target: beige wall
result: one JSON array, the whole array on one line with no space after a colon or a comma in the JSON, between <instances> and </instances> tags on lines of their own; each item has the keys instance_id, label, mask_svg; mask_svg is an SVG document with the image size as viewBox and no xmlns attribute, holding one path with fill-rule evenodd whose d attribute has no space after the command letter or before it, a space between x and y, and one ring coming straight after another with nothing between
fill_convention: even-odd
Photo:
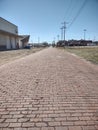
<instances>
[{"instance_id":1,"label":"beige wall","mask_svg":"<svg viewBox=\"0 0 98 130\"><path fill-rule=\"evenodd\" d=\"M4 35L2 34L0 34L0 45L6 45L6 39Z\"/></svg>"},{"instance_id":2,"label":"beige wall","mask_svg":"<svg viewBox=\"0 0 98 130\"><path fill-rule=\"evenodd\" d=\"M9 36L6 36L6 49L11 49L10 38Z\"/></svg>"},{"instance_id":3,"label":"beige wall","mask_svg":"<svg viewBox=\"0 0 98 130\"><path fill-rule=\"evenodd\" d=\"M21 37L19 40L19 48L23 48L23 44L21 40Z\"/></svg>"},{"instance_id":4,"label":"beige wall","mask_svg":"<svg viewBox=\"0 0 98 130\"><path fill-rule=\"evenodd\" d=\"M7 21L0 17L0 30L6 31L14 34L18 34L18 27L15 25Z\"/></svg>"},{"instance_id":5,"label":"beige wall","mask_svg":"<svg viewBox=\"0 0 98 130\"><path fill-rule=\"evenodd\" d=\"M6 49L17 49L17 44L19 40L17 40L19 39L13 36L6 35L2 34L0 34L0 44L1 46L4 45L6 46Z\"/></svg>"},{"instance_id":6,"label":"beige wall","mask_svg":"<svg viewBox=\"0 0 98 130\"><path fill-rule=\"evenodd\" d=\"M12 49L16 49L16 42L15 37L11 37L11 39Z\"/></svg>"}]
</instances>

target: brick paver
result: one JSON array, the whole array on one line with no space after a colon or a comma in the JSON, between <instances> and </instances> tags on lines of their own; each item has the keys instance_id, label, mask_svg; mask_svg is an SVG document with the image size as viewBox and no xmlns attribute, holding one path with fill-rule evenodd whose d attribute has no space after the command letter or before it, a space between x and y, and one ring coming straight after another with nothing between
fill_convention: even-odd
<instances>
[{"instance_id":1,"label":"brick paver","mask_svg":"<svg viewBox=\"0 0 98 130\"><path fill-rule=\"evenodd\" d=\"M98 130L98 66L92 64L78 57L66 52L63 50L58 50L54 48L49 48L28 56L7 64L1 66L0 69L0 130Z\"/></svg>"}]
</instances>

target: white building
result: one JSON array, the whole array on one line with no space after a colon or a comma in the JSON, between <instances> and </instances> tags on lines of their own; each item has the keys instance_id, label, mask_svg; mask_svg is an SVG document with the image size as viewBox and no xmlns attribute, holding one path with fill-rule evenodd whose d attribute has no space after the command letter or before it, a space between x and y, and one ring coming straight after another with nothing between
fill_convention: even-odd
<instances>
[{"instance_id":1,"label":"white building","mask_svg":"<svg viewBox=\"0 0 98 130\"><path fill-rule=\"evenodd\" d=\"M29 39L29 35L18 35L18 27L15 25L4 19L0 17L0 50L11 49L15 49L22 48L28 44Z\"/></svg>"}]
</instances>

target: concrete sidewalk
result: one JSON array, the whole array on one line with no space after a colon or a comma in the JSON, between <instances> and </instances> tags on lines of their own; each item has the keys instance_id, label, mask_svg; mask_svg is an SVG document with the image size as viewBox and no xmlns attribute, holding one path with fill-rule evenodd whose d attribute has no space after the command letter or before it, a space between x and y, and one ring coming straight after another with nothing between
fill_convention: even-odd
<instances>
[{"instance_id":1,"label":"concrete sidewalk","mask_svg":"<svg viewBox=\"0 0 98 130\"><path fill-rule=\"evenodd\" d=\"M78 57L66 52L63 50L58 50L54 48L49 48L28 56L7 64L1 66L0 69L0 130L98 130L98 66L92 64L83 60Z\"/></svg>"}]
</instances>

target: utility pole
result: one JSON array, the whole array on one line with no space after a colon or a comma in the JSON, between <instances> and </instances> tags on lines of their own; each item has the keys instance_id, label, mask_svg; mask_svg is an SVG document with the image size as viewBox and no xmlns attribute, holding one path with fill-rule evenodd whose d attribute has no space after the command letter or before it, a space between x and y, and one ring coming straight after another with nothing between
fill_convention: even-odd
<instances>
[{"instance_id":1,"label":"utility pole","mask_svg":"<svg viewBox=\"0 0 98 130\"><path fill-rule=\"evenodd\" d=\"M64 42L65 40L65 32L66 26L66 22L62 23L64 24L63 29L64 27Z\"/></svg>"},{"instance_id":2,"label":"utility pole","mask_svg":"<svg viewBox=\"0 0 98 130\"><path fill-rule=\"evenodd\" d=\"M55 45L55 36L53 39Z\"/></svg>"},{"instance_id":3,"label":"utility pole","mask_svg":"<svg viewBox=\"0 0 98 130\"><path fill-rule=\"evenodd\" d=\"M65 43L65 39L66 37L65 38L66 28L66 24L68 24L68 23L64 21L62 24L63 24L64 34L64 41Z\"/></svg>"},{"instance_id":4,"label":"utility pole","mask_svg":"<svg viewBox=\"0 0 98 130\"><path fill-rule=\"evenodd\" d=\"M57 35L57 41L59 41L59 35Z\"/></svg>"},{"instance_id":5,"label":"utility pole","mask_svg":"<svg viewBox=\"0 0 98 130\"><path fill-rule=\"evenodd\" d=\"M86 37L86 31L88 30L84 29L84 41Z\"/></svg>"},{"instance_id":6,"label":"utility pole","mask_svg":"<svg viewBox=\"0 0 98 130\"><path fill-rule=\"evenodd\" d=\"M61 40L63 40L63 27L59 28L61 29Z\"/></svg>"},{"instance_id":7,"label":"utility pole","mask_svg":"<svg viewBox=\"0 0 98 130\"><path fill-rule=\"evenodd\" d=\"M96 41L96 38L95 35L93 41Z\"/></svg>"},{"instance_id":8,"label":"utility pole","mask_svg":"<svg viewBox=\"0 0 98 130\"><path fill-rule=\"evenodd\" d=\"M40 37L38 37L38 45L40 42Z\"/></svg>"},{"instance_id":9,"label":"utility pole","mask_svg":"<svg viewBox=\"0 0 98 130\"><path fill-rule=\"evenodd\" d=\"M34 44L32 39L31 42L31 43L34 49Z\"/></svg>"}]
</instances>

